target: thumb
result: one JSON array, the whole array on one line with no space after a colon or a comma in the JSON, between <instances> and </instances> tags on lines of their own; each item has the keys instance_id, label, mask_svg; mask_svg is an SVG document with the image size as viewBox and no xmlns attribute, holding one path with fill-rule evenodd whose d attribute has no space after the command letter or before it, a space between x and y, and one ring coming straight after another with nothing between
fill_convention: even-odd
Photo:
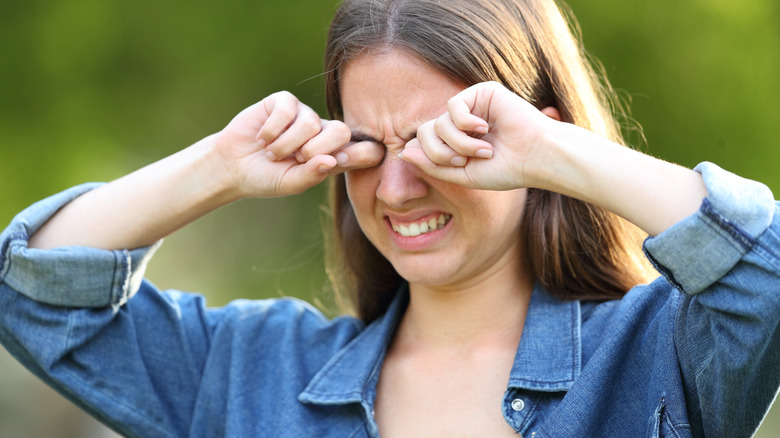
<instances>
[{"instance_id":1,"label":"thumb","mask_svg":"<svg viewBox=\"0 0 780 438\"><path fill-rule=\"evenodd\" d=\"M306 190L323 182L329 174L329 171L338 165L335 157L328 155L318 155L313 157L305 163L292 166L284 176L282 182L284 188L280 191L284 193L295 194L301 193Z\"/></svg>"},{"instance_id":2,"label":"thumb","mask_svg":"<svg viewBox=\"0 0 780 438\"><path fill-rule=\"evenodd\" d=\"M423 172L432 177L440 180L457 184L469 187L473 185L469 181L465 172L464 167L442 166L437 164L430 160L423 150L417 138L415 138L406 143L405 147L399 155L400 158L420 168Z\"/></svg>"}]
</instances>

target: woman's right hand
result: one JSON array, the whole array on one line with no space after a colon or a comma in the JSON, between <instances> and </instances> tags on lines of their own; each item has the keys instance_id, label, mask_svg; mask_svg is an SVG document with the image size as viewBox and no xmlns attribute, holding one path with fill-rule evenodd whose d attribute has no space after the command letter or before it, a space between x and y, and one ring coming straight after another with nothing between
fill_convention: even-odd
<instances>
[{"instance_id":1,"label":"woman's right hand","mask_svg":"<svg viewBox=\"0 0 780 438\"><path fill-rule=\"evenodd\" d=\"M109 249L138 248L152 243L213 210L240 198L281 196L299 193L321 182L330 174L378 164L384 155L384 149L370 142L350 143L350 130L342 122L323 120L311 109L288 92L279 92L242 111L222 130L179 152L80 196L64 207L30 237L29 247L44 249L73 245Z\"/></svg>"},{"instance_id":2,"label":"woman's right hand","mask_svg":"<svg viewBox=\"0 0 780 438\"><path fill-rule=\"evenodd\" d=\"M282 196L299 193L322 182L328 175L355 168L370 167L380 162L384 151L372 143L350 143L351 134L349 129L343 122L321 119L315 111L301 102L291 93L283 91L271 95L241 112L220 132L214 136L214 144L225 170L229 173L241 197L265 197Z\"/></svg>"}]
</instances>

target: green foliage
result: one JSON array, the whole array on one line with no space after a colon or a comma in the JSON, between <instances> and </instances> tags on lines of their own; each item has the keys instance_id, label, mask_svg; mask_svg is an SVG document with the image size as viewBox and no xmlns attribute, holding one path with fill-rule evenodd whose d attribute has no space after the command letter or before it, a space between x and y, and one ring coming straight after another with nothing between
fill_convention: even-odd
<instances>
[{"instance_id":1,"label":"green foliage","mask_svg":"<svg viewBox=\"0 0 780 438\"><path fill-rule=\"evenodd\" d=\"M44 196L85 181L110 180L174 152L221 128L240 110L276 90L287 89L324 114L321 60L328 23L335 4L316 0L187 2L71 0L67 2L5 1L0 4L0 222L5 225L17 211ZM780 194L780 173L775 169L780 159L776 129L780 124L777 102L780 97L780 7L776 0L731 1L721 0L595 2L572 0L569 5L579 20L588 52L601 60L614 86L631 101L632 115L643 126L649 153L688 166L707 159L749 178L761 180ZM255 298L288 294L310 299L324 288L320 219L321 187L296 198L266 201L245 201L216 212L170 238L147 273L159 286L205 292L214 306L238 297ZM11 404L0 401L0 424L9 424ZM772 414L763 430L777 430L777 414Z\"/></svg>"}]
</instances>

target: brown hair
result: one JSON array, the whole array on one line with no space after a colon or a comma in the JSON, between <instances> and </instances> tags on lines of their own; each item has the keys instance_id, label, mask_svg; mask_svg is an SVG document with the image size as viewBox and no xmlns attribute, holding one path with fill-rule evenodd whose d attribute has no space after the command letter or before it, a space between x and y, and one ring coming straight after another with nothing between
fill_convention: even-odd
<instances>
[{"instance_id":1,"label":"brown hair","mask_svg":"<svg viewBox=\"0 0 780 438\"><path fill-rule=\"evenodd\" d=\"M467 86L486 81L498 81L539 108L555 106L565 121L583 127L622 144L620 128L612 113L617 109L615 93L587 60L578 38L574 21L568 21L554 0L346 0L340 6L331 24L326 51L326 95L330 117L342 119L339 77L345 65L356 58L389 50L401 50L418 58L443 74ZM649 279L650 269L641 251L641 231L616 215L587 203L555 193L529 188L523 222L527 262L537 280L552 294L569 299L605 299L621 297L633 286ZM337 293L345 293L350 297L358 316L368 322L382 314L403 280L361 232L346 193L344 177L340 175L332 179L330 198L334 230L328 273Z\"/></svg>"}]
</instances>

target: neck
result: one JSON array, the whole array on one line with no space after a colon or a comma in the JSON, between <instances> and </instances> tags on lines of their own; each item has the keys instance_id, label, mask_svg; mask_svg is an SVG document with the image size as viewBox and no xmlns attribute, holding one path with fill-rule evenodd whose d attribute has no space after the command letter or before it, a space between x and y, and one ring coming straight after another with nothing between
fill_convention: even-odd
<instances>
[{"instance_id":1,"label":"neck","mask_svg":"<svg viewBox=\"0 0 780 438\"><path fill-rule=\"evenodd\" d=\"M417 284L410 284L410 303L396 334L396 343L409 348L420 348L440 350L471 350L496 346L515 349L520 338L533 287L533 278L524 270L519 270L514 262L478 278L472 279L469 283L442 287L434 287Z\"/></svg>"}]
</instances>

